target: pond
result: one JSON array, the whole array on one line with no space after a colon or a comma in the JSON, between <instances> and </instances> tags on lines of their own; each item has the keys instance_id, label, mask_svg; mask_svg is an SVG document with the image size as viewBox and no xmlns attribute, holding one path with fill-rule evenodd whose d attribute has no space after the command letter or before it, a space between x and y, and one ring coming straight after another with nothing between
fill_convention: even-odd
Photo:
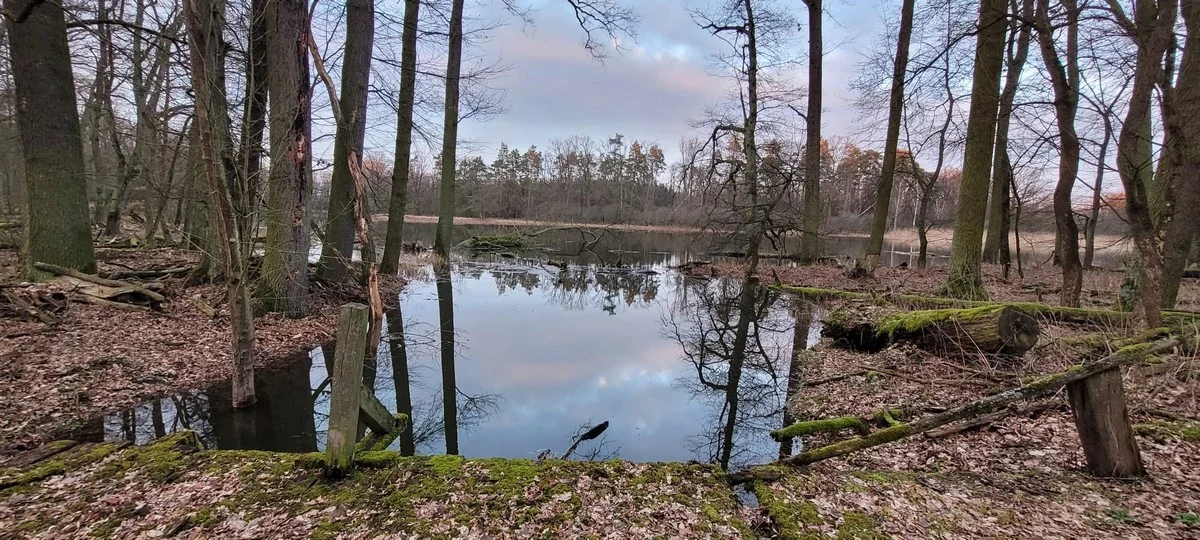
<instances>
[{"instance_id":1,"label":"pond","mask_svg":"<svg viewBox=\"0 0 1200 540\"><path fill-rule=\"evenodd\" d=\"M579 231L549 231L536 237L546 250L520 257L455 258L446 270L424 266L400 294L399 309L388 312L376 362L366 368L365 380L388 408L410 414L412 426L392 447L406 454L455 453L470 457L532 458L549 451L561 456L577 435L602 422L609 422L601 437L581 443L574 459L620 458L636 461L699 461L728 467L767 461L797 448L770 439L769 431L790 423L784 406L800 386L788 377L820 335L821 307L735 280L688 277L671 267L704 256L706 247L692 235L640 232L607 234L588 251L578 249L584 239ZM329 408L332 343L276 368L257 372L258 404L248 411L232 411L228 386L183 393L108 416L104 421L105 438L145 442L177 429L194 429L209 447L302 452L323 450ZM429 246L433 225L410 227L411 236ZM461 237L496 230L461 227ZM853 248L853 238L842 244L827 244L826 250Z\"/></svg>"}]
</instances>

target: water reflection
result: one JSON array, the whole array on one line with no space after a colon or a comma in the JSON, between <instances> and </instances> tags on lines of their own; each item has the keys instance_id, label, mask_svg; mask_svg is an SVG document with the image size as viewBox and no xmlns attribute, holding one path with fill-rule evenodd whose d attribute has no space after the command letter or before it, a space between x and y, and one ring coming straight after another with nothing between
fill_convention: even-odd
<instances>
[{"instance_id":1,"label":"water reflection","mask_svg":"<svg viewBox=\"0 0 1200 540\"><path fill-rule=\"evenodd\" d=\"M444 262L435 264L437 296L439 319L439 332L445 449L446 454L455 455L459 454L458 431L458 416L455 356L455 336L453 290L449 264Z\"/></svg>"},{"instance_id":2,"label":"water reflection","mask_svg":"<svg viewBox=\"0 0 1200 540\"><path fill-rule=\"evenodd\" d=\"M377 360L369 363L363 377L382 402L413 419L393 448L405 454L455 453L473 457L534 457L548 449L559 453L589 426L610 422L600 439L583 441L573 459L616 457L638 461L703 461L728 466L771 460L782 448L766 434L788 420L785 405L798 389L799 356L792 352L807 347L813 332L813 306L792 303L754 282L694 279L664 267L548 266L539 261L514 259L497 262L456 261L409 282L396 309L388 311ZM332 344L277 369L259 372L260 405L248 411L230 411L227 387L188 393L151 403L106 418L106 437L143 442L178 429L196 429L207 446L300 451L323 450L330 393L328 358L333 358Z\"/></svg>"}]
</instances>

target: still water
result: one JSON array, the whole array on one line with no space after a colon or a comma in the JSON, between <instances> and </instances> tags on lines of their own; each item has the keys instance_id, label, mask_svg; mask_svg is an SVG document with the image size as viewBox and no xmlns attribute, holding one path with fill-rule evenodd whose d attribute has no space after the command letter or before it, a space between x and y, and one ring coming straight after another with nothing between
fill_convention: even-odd
<instances>
[{"instance_id":1,"label":"still water","mask_svg":"<svg viewBox=\"0 0 1200 540\"><path fill-rule=\"evenodd\" d=\"M458 453L470 457L533 458L548 449L560 456L578 434L601 421L610 423L600 438L582 443L573 457L585 459L619 458L637 461L701 461L733 466L767 461L796 448L771 440L769 431L792 421L784 416L785 403L800 387L788 375L799 372L804 355L794 353L811 346L819 336L822 309L736 280L690 278L670 268L688 260L709 259L707 246L693 234L607 232L598 239L570 230L545 232L535 239L546 249L520 257L455 258L446 271L424 267L401 292L398 309L388 312L376 362L366 368L365 381L388 408L410 414L412 425L392 448L408 454ZM182 393L105 417L105 438L145 442L174 430L194 429L209 447L303 452L323 450L330 397L332 343L256 376L259 404L247 411L231 411L228 385ZM852 253L859 238L826 243L827 254ZM434 227L410 226L410 235L429 246ZM490 231L476 227L459 227L461 237ZM894 265L900 263L899 249L891 248Z\"/></svg>"}]
</instances>

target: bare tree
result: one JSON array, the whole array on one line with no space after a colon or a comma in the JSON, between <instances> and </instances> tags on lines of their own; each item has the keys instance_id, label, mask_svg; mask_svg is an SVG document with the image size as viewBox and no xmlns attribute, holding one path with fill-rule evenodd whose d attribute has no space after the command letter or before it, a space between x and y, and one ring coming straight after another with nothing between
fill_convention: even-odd
<instances>
[{"instance_id":1,"label":"bare tree","mask_svg":"<svg viewBox=\"0 0 1200 540\"><path fill-rule=\"evenodd\" d=\"M987 293L982 284L981 271L981 247L990 181L991 163L999 101L1000 81L1003 61L1007 6L1005 0L985 0L981 3L972 91L958 213L956 218L947 280L945 290L951 296L970 299L986 299Z\"/></svg>"},{"instance_id":2,"label":"bare tree","mask_svg":"<svg viewBox=\"0 0 1200 540\"><path fill-rule=\"evenodd\" d=\"M1074 218L1071 196L1079 169L1080 143L1075 127L1075 119L1078 111L1080 75L1079 70L1079 8L1075 0L1059 0L1066 21L1062 26L1066 29L1065 57L1060 59L1050 15L1049 0L1037 0L1036 25L1041 54L1052 84L1059 142L1058 180L1054 192L1054 213L1063 278L1060 301L1063 306L1079 306L1083 270L1079 259L1078 228Z\"/></svg>"},{"instance_id":3,"label":"bare tree","mask_svg":"<svg viewBox=\"0 0 1200 540\"><path fill-rule=\"evenodd\" d=\"M869 270L878 266L888 219L888 215L896 166L896 158L904 105L904 86L907 75L907 67L914 15L915 0L902 0L901 18L892 74L889 109L889 114L881 175L876 190L875 211L869 240L867 245L864 266Z\"/></svg>"},{"instance_id":4,"label":"bare tree","mask_svg":"<svg viewBox=\"0 0 1200 540\"><path fill-rule=\"evenodd\" d=\"M806 128L803 223L800 255L803 261L812 262L819 256L819 233L821 217L820 205L821 143L823 41L822 26L822 0L803 0L807 8L809 25L808 54L809 67L808 72L808 99L806 113Z\"/></svg>"},{"instance_id":5,"label":"bare tree","mask_svg":"<svg viewBox=\"0 0 1200 540\"><path fill-rule=\"evenodd\" d=\"M312 84L309 72L309 32L307 4L302 0L275 0L268 21L268 79L270 107L271 166L269 170L266 242L260 280L255 294L268 310L281 312L291 316L303 316L307 308L309 232L307 209L312 187L311 150L311 118Z\"/></svg>"},{"instance_id":6,"label":"bare tree","mask_svg":"<svg viewBox=\"0 0 1200 540\"><path fill-rule=\"evenodd\" d=\"M241 185L229 130L228 106L225 87L224 51L225 43L222 38L225 8L223 0L187 0L185 4L185 21L189 39L193 86L195 93L196 125L202 164L216 219L230 308L234 365L232 399L234 407L250 406L255 402L254 374L253 369L254 331L246 263L241 245L239 218L234 209L234 193Z\"/></svg>"},{"instance_id":7,"label":"bare tree","mask_svg":"<svg viewBox=\"0 0 1200 540\"><path fill-rule=\"evenodd\" d=\"M404 220L408 205L408 188L410 176L413 124L417 63L417 40L420 0L405 0L404 24L402 41L400 90L397 112L397 129L387 230L380 271L386 274L394 274L398 269L398 262L403 243Z\"/></svg>"}]
</instances>

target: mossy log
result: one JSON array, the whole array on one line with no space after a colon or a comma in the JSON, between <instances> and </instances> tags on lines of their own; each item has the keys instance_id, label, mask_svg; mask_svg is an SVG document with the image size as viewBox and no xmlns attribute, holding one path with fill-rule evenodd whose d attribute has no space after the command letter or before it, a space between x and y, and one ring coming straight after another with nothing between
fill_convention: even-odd
<instances>
[{"instance_id":1,"label":"mossy log","mask_svg":"<svg viewBox=\"0 0 1200 540\"><path fill-rule=\"evenodd\" d=\"M870 428L862 418L855 416L845 416L833 418L798 422L783 428L771 431L770 436L777 441L818 433L828 433L833 434L848 429L852 429L863 435L870 433Z\"/></svg>"},{"instance_id":2,"label":"mossy log","mask_svg":"<svg viewBox=\"0 0 1200 540\"><path fill-rule=\"evenodd\" d=\"M888 427L900 424L897 418L903 418L906 414L903 409L895 408L880 410L868 416L846 416L797 422L788 426L770 432L770 436L777 441L818 433L828 433L832 434L851 429L862 435L869 434L872 425Z\"/></svg>"},{"instance_id":3,"label":"mossy log","mask_svg":"<svg viewBox=\"0 0 1200 540\"><path fill-rule=\"evenodd\" d=\"M1023 354L1037 343L1040 332L1038 321L1020 309L1005 305L995 305L975 308L926 310L873 317L859 311L839 310L829 315L824 322L823 335L832 338L836 345L855 350L874 352L896 342L912 342L923 348L940 352L958 351L1013 355Z\"/></svg>"},{"instance_id":4,"label":"mossy log","mask_svg":"<svg viewBox=\"0 0 1200 540\"><path fill-rule=\"evenodd\" d=\"M1112 326L1123 325L1133 322L1133 313L1112 310L1058 306L1034 302L1009 302L975 301L911 294L901 294L855 291L774 284L768 288L816 300L860 300L882 305L892 305L912 309L972 308L1002 305L1019 309L1040 320L1049 322L1099 326ZM1200 313L1177 310L1163 310L1164 321L1175 324L1200 321Z\"/></svg>"},{"instance_id":5,"label":"mossy log","mask_svg":"<svg viewBox=\"0 0 1200 540\"><path fill-rule=\"evenodd\" d=\"M920 434L951 423L974 418L1004 409L1016 402L1047 397L1056 393L1068 385L1121 367L1129 363L1138 361L1148 355L1168 350L1178 345L1178 339L1173 338L1148 344L1143 344L1124 348L1100 360L1076 366L1066 371L1038 378L1024 385L936 414L876 431L868 435L842 441L781 459L780 463L795 466L805 465L900 440L912 435Z\"/></svg>"}]
</instances>

